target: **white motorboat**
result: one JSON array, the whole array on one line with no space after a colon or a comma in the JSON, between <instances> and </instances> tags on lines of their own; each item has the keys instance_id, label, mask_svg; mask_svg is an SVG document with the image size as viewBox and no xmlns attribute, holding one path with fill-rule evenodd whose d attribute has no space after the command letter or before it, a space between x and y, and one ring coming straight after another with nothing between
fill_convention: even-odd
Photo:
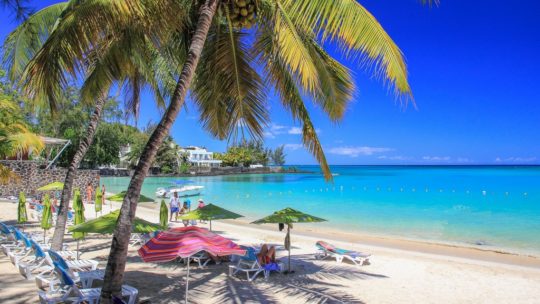
<instances>
[{"instance_id":1,"label":"white motorboat","mask_svg":"<svg viewBox=\"0 0 540 304\"><path fill-rule=\"evenodd\" d=\"M200 194L204 188L204 186L190 185L187 185L183 186L172 186L165 188L161 187L156 190L156 196L158 197L162 197L169 198L174 194L172 193L177 193L178 197L195 196Z\"/></svg>"}]
</instances>

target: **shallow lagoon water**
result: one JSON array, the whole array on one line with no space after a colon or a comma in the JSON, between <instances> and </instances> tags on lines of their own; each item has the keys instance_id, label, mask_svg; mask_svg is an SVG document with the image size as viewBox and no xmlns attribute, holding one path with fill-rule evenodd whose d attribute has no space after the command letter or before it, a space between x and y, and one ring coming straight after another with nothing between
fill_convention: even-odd
<instances>
[{"instance_id":1,"label":"shallow lagoon water","mask_svg":"<svg viewBox=\"0 0 540 304\"><path fill-rule=\"evenodd\" d=\"M316 166L302 166L298 168L314 173L270 174L180 178L174 177L150 177L145 180L142 191L144 195L154 197L156 188L170 185L173 180L185 179L206 187L201 196L207 203L211 202L253 219L264 216L276 210L289 206L329 220L316 226L355 232L392 236L404 238L482 246L493 249L500 249L529 254L540 255L540 167L534 166L333 166L331 171L335 174L333 183L326 183ZM126 190L130 178L103 177L102 181L107 187L108 193ZM192 197L190 201L195 201L200 197Z\"/></svg>"}]
</instances>

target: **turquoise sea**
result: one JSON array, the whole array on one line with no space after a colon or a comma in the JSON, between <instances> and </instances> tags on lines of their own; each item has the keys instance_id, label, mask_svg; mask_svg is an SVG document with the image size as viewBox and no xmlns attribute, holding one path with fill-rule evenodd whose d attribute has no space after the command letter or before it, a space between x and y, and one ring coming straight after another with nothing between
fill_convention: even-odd
<instances>
[{"instance_id":1,"label":"turquoise sea","mask_svg":"<svg viewBox=\"0 0 540 304\"><path fill-rule=\"evenodd\" d=\"M300 166L299 169L314 173L248 175L180 178L149 177L145 181L142 194L153 197L157 187L168 186L173 180L186 179L205 187L202 197L207 203L211 202L244 215L249 219L261 217L288 206L330 220L317 226L363 233L480 246L536 255L540 255L540 166L333 166L334 182L326 184L317 166ZM107 187L107 192L118 192L126 189L129 179L106 177L101 180Z\"/></svg>"}]
</instances>

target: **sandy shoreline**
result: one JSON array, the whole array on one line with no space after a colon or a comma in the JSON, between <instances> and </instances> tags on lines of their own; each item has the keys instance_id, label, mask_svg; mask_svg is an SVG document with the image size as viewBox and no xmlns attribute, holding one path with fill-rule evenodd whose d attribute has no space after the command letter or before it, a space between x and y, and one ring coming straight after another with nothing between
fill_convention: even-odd
<instances>
[{"instance_id":1,"label":"sandy shoreline","mask_svg":"<svg viewBox=\"0 0 540 304\"><path fill-rule=\"evenodd\" d=\"M540 268L540 257L528 254L521 254L503 250L470 246L455 244L396 238L384 236L354 233L349 233L335 229L318 229L313 225L298 224L294 226L293 233L298 236L309 237L315 239L331 239L347 243L359 243L375 247L403 250L413 252L477 260L484 262L491 262L507 264L517 266ZM276 225L254 225L244 218L234 220L219 221L224 224L230 225L236 229L252 228L253 229L261 229L267 232L276 231ZM147 203L141 203L139 208L154 210L159 210L159 204Z\"/></svg>"},{"instance_id":2,"label":"sandy shoreline","mask_svg":"<svg viewBox=\"0 0 540 304\"><path fill-rule=\"evenodd\" d=\"M193 303L389 303L403 302L424 303L537 303L540 298L540 270L537 258L496 253L468 248L453 247L397 240L387 240L374 237L339 235L322 231L304 231L300 224L295 226L292 237L292 264L297 273L289 276L274 274L266 281L261 278L249 283L243 277L230 278L227 274L227 265L211 265L202 269L197 267L192 272L190 297ZM182 303L185 269L182 265L170 263L163 264L143 263L137 255L136 248L130 248L125 278L126 283L139 289L140 299L149 303ZM243 245L267 243L278 245L278 257L287 256L282 247L284 233L273 226L246 225L241 222L212 222L215 231ZM33 281L25 281L17 272L5 256L0 258L0 303L32 303L37 301L37 290ZM314 242L319 239L323 239L338 246L372 253L371 264L359 268L347 263L339 264L332 260L321 261L314 259ZM99 259L101 268L105 265L110 245L110 236L91 235L82 244L83 258ZM0 220L12 220L16 218L16 204L0 202ZM136 215L157 223L158 212L141 204ZM86 209L88 218L93 218L93 205L88 205ZM74 242L68 237L68 243L73 248ZM103 211L108 212L110 207L106 206ZM114 210L120 204L114 203Z\"/></svg>"}]
</instances>

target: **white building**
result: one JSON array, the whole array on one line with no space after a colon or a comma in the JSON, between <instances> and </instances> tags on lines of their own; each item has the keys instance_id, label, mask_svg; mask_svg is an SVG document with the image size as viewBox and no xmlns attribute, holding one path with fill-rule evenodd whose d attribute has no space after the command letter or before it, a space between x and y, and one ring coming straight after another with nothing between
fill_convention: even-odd
<instances>
[{"instance_id":1,"label":"white building","mask_svg":"<svg viewBox=\"0 0 540 304\"><path fill-rule=\"evenodd\" d=\"M197 147L193 146L190 146L179 150L180 153L186 152L190 154L188 160L192 166L205 167L219 167L223 161L213 159L213 152L208 151L204 148Z\"/></svg>"}]
</instances>

